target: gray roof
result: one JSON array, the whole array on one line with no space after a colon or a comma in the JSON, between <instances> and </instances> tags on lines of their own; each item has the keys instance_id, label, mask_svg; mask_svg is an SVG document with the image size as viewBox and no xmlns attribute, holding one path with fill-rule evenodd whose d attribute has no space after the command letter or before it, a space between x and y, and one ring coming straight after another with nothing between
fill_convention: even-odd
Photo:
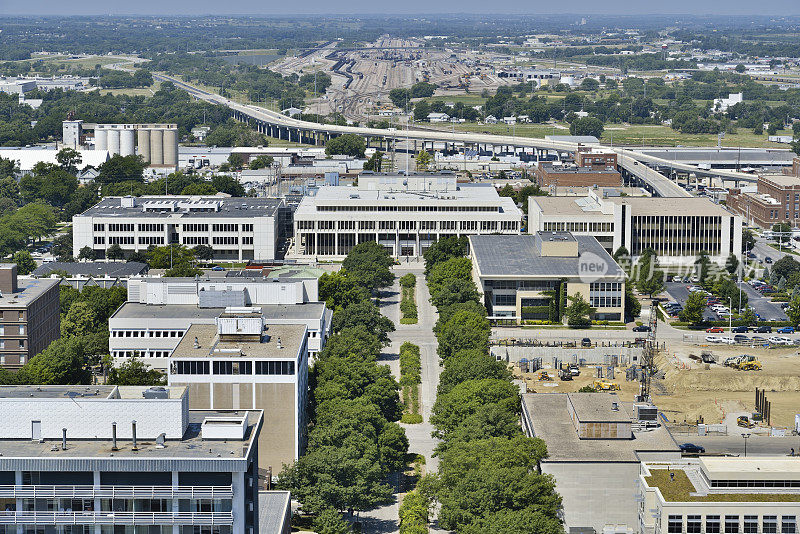
<instances>
[{"instance_id":1,"label":"gray roof","mask_svg":"<svg viewBox=\"0 0 800 534\"><path fill-rule=\"evenodd\" d=\"M477 235L469 236L470 243L480 276L485 278L498 277L509 277L566 278L579 276L579 261L584 254L591 253L607 263L608 267L603 278L622 278L624 274L620 267L594 237L577 235L573 237L578 243L579 257L549 256L540 256L537 242L540 234L529 234L525 235Z\"/></svg>"},{"instance_id":2,"label":"gray roof","mask_svg":"<svg viewBox=\"0 0 800 534\"><path fill-rule=\"evenodd\" d=\"M549 135L544 137L547 140L557 142L565 142L585 144L599 144L599 138L592 136L584 136L562 135Z\"/></svg>"},{"instance_id":3,"label":"gray roof","mask_svg":"<svg viewBox=\"0 0 800 534\"><path fill-rule=\"evenodd\" d=\"M0 296L0 308L25 308L55 286L59 285L60 281L56 279L18 279L18 289L15 293L3 292Z\"/></svg>"},{"instance_id":4,"label":"gray roof","mask_svg":"<svg viewBox=\"0 0 800 534\"><path fill-rule=\"evenodd\" d=\"M280 534L285 531L286 521L289 521L291 516L290 509L291 504L289 491L259 491L258 497L259 511L259 518L258 523L259 531L268 534Z\"/></svg>"},{"instance_id":5,"label":"gray roof","mask_svg":"<svg viewBox=\"0 0 800 534\"><path fill-rule=\"evenodd\" d=\"M37 277L45 277L50 275L54 271L64 271L73 276L91 276L128 277L146 273L148 269L148 265L140 262L55 262L45 263L39 266L32 274Z\"/></svg>"},{"instance_id":6,"label":"gray roof","mask_svg":"<svg viewBox=\"0 0 800 534\"><path fill-rule=\"evenodd\" d=\"M136 203L134 207L122 207L122 197L105 197L99 203L85 211L79 216L94 217L130 217L153 218L178 217L183 218L237 218L274 216L283 203L281 199L270 198L230 197L212 195L200 196L145 196L136 198ZM217 201L222 203L220 211L210 212L198 211L200 212L179 211L173 212L143 211L142 204L147 202L196 201Z\"/></svg>"},{"instance_id":7,"label":"gray roof","mask_svg":"<svg viewBox=\"0 0 800 534\"><path fill-rule=\"evenodd\" d=\"M588 422L631 422L631 415L626 411L616 394L598 392L597 394L588 395L581 393L568 393L567 395L569 402L572 406L579 421L583 423ZM618 409L613 409L615 403Z\"/></svg>"},{"instance_id":8,"label":"gray roof","mask_svg":"<svg viewBox=\"0 0 800 534\"><path fill-rule=\"evenodd\" d=\"M125 302L112 317L116 319L212 319L218 317L225 311L225 307L201 308L195 305L174 304L158 305L151 305L135 302ZM252 307L260 308L263 316L267 322L271 320L297 320L318 319L322 317L326 305L321 302L312 302L303 304L285 305L279 304L257 305Z\"/></svg>"}]
</instances>

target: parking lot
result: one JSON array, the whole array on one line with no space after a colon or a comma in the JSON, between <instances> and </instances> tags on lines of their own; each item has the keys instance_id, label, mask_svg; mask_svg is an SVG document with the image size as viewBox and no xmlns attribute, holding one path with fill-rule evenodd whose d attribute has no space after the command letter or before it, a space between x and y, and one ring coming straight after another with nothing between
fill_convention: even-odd
<instances>
[{"instance_id":1,"label":"parking lot","mask_svg":"<svg viewBox=\"0 0 800 534\"><path fill-rule=\"evenodd\" d=\"M741 288L748 297L748 304L764 321L778 321L787 320L788 318L778 303L773 303L770 299L762 295L747 283L742 283ZM688 283L676 282L666 282L665 289L671 300L673 300L684 306L689 294ZM709 320L723 320L728 319L719 315L707 307L704 313L704 319ZM727 306L728 303L722 303Z\"/></svg>"}]
</instances>

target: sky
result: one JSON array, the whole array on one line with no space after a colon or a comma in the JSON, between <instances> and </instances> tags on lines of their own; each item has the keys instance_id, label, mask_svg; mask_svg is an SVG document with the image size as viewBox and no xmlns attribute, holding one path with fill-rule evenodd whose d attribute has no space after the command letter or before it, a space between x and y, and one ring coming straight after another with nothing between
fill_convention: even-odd
<instances>
[{"instance_id":1,"label":"sky","mask_svg":"<svg viewBox=\"0 0 800 534\"><path fill-rule=\"evenodd\" d=\"M48 14L54 15L161 14L167 15L244 14L262 15L277 14L428 14L451 13L485 13L490 5L491 13L502 14L601 14L708 14L731 15L800 15L800 0L773 0L766 2L750 0L673 0L657 2L636 0L571 0L566 4L542 0L497 0L488 4L485 0L406 0L390 3L377 0L307 0L292 2L271 0L40 0L33 2L29 0L0 0L0 15L25 14L37 15Z\"/></svg>"}]
</instances>

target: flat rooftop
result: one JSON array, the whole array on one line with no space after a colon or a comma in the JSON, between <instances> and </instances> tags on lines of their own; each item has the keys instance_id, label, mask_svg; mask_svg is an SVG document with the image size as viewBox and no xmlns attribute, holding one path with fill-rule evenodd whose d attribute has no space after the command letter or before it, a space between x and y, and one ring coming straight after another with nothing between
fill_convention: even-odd
<instances>
[{"instance_id":1,"label":"flat rooftop","mask_svg":"<svg viewBox=\"0 0 800 534\"><path fill-rule=\"evenodd\" d=\"M547 446L548 456L542 462L632 462L639 463L638 452L669 452L680 453L679 448L665 427L660 427L647 431L633 431L633 439L628 440L612 439L579 439L577 432L569 416L566 393L531 393L522 395L522 410L532 426L534 435L544 440ZM596 393L581 394L591 396ZM629 409L629 403L624 409Z\"/></svg>"},{"instance_id":2,"label":"flat rooftop","mask_svg":"<svg viewBox=\"0 0 800 534\"><path fill-rule=\"evenodd\" d=\"M54 262L44 263L35 269L32 274L37 277L47 277L54 271L63 271L72 276L92 276L127 277L144 274L148 269L148 265L140 262L97 262Z\"/></svg>"},{"instance_id":3,"label":"flat rooftop","mask_svg":"<svg viewBox=\"0 0 800 534\"><path fill-rule=\"evenodd\" d=\"M631 416L623 406L617 395L599 392L591 395L577 394L567 394L568 401L572 406L580 422L631 422ZM617 408L613 409L615 403Z\"/></svg>"},{"instance_id":4,"label":"flat rooftop","mask_svg":"<svg viewBox=\"0 0 800 534\"><path fill-rule=\"evenodd\" d=\"M212 319L220 316L225 311L225 307L201 308L195 305L153 305L134 302L125 302L112 317L116 319ZM309 302L311 303L283 305L279 304L261 305L253 306L261 309L261 314L267 322L271 320L303 320L320 319L325 309L325 304L321 302Z\"/></svg>"},{"instance_id":5,"label":"flat rooftop","mask_svg":"<svg viewBox=\"0 0 800 534\"><path fill-rule=\"evenodd\" d=\"M182 440L167 440L164 448L158 448L153 440L137 440L138 451L134 451L130 440L118 440L118 451L112 451L112 440L106 439L79 440L67 438L67 450L61 450L61 440L46 440L42 443L28 439L0 439L0 467L5 460L16 458L56 459L75 458L107 458L111 460L130 459L206 459L210 460L229 459L241 459L245 457L252 442L255 428L259 425L263 413L259 410L189 410L189 423ZM201 427L203 420L207 418L233 416L246 417L247 430L244 441L232 439L222 440L203 440L201 436Z\"/></svg>"},{"instance_id":6,"label":"flat rooftop","mask_svg":"<svg viewBox=\"0 0 800 534\"><path fill-rule=\"evenodd\" d=\"M784 187L800 187L800 177L778 173L772 174L763 174L759 175L759 178L773 183L779 186Z\"/></svg>"},{"instance_id":7,"label":"flat rooftop","mask_svg":"<svg viewBox=\"0 0 800 534\"><path fill-rule=\"evenodd\" d=\"M19 386L0 386L0 398L29 398L36 399L59 398L79 398L83 400L94 399L100 400L111 399L143 399L143 392L149 390L150 386L127 386L105 385L80 386L76 385L21 385ZM186 392L186 387L182 386L165 387L170 399L180 399Z\"/></svg>"},{"instance_id":8,"label":"flat rooftop","mask_svg":"<svg viewBox=\"0 0 800 534\"><path fill-rule=\"evenodd\" d=\"M20 279L18 281L18 289L15 293L3 292L0 298L0 308L6 309L13 308L18 308L22 309L27 307L33 302L53 287L60 285L60 280L56 279Z\"/></svg>"},{"instance_id":9,"label":"flat rooftop","mask_svg":"<svg viewBox=\"0 0 800 534\"><path fill-rule=\"evenodd\" d=\"M724 480L735 479L765 479L800 480L800 458L783 456L766 457L758 456L751 456L747 457L703 457L699 459L701 469L705 472L710 479Z\"/></svg>"},{"instance_id":10,"label":"flat rooftop","mask_svg":"<svg viewBox=\"0 0 800 534\"><path fill-rule=\"evenodd\" d=\"M476 266L481 277L526 277L551 278L579 276L579 262L584 254L591 253L606 262L608 266L604 278L621 278L624 274L620 267L594 237L577 235L571 237L578 242L578 257L558 256L540 256L536 240L541 238L536 234L525 234L521 235L473 235L468 237L477 264Z\"/></svg>"},{"instance_id":11,"label":"flat rooftop","mask_svg":"<svg viewBox=\"0 0 800 534\"><path fill-rule=\"evenodd\" d=\"M230 341L223 341L219 339L216 325L193 324L187 331L172 354L171 358L222 358L231 357L240 358L295 359L305 338L306 327L302 325L267 325L265 335L260 341L248 341L244 340ZM197 338L199 347L195 348L194 339ZM281 342L280 349L278 345L278 338Z\"/></svg>"},{"instance_id":12,"label":"flat rooftop","mask_svg":"<svg viewBox=\"0 0 800 534\"><path fill-rule=\"evenodd\" d=\"M694 197L667 198L663 197L627 197L609 197L601 199L602 203L625 204L631 207L633 216L642 216L646 215L663 216L677 215L682 216L700 215L704 216L721 215L727 216L732 215L721 206L706 198ZM602 213L600 203L584 197L563 196L555 197L536 197L532 200L538 205L545 216L558 216L575 215L584 216L592 214L610 216Z\"/></svg>"},{"instance_id":13,"label":"flat rooftop","mask_svg":"<svg viewBox=\"0 0 800 534\"><path fill-rule=\"evenodd\" d=\"M283 204L283 200L270 198L234 197L218 196L174 196L148 196L136 197L134 207L122 207L123 197L105 197L99 203L85 211L79 216L90 217L126 217L149 218L238 218L274 216ZM166 204L176 202L200 203L213 202L221 203L219 211L144 211L143 204L148 203L162 203Z\"/></svg>"},{"instance_id":14,"label":"flat rooftop","mask_svg":"<svg viewBox=\"0 0 800 534\"><path fill-rule=\"evenodd\" d=\"M543 162L539 164L541 170L547 173L566 174L585 174L589 175L594 174L600 175L601 174L620 174L616 169L610 168L596 170L589 167L565 166L557 166L547 162Z\"/></svg>"}]
</instances>

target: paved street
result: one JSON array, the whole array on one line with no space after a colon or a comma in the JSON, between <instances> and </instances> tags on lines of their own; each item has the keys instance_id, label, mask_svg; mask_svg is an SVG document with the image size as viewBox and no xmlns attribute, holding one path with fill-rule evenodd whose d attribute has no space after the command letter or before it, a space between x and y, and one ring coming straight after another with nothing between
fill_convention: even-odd
<instances>
[{"instance_id":1,"label":"paved street","mask_svg":"<svg viewBox=\"0 0 800 534\"><path fill-rule=\"evenodd\" d=\"M436 311L430 303L430 297L423 273L423 266L419 261L397 265L394 270L397 278L393 286L382 293L381 311L395 323L397 330L390 335L391 341L380 360L388 365L399 380L399 369L398 352L402 343L408 341L420 346L422 382L420 400L424 423L414 425L402 425L409 440L409 452L425 455L427 472L435 472L438 467L438 458L433 457L433 451L438 441L431 437L433 428L428 421L436 398L440 369L438 356L436 352L437 342L432 330L437 318ZM378 534L399 532L398 517L399 506L396 498L392 503L362 515L363 532ZM416 294L419 322L415 325L401 325L399 304L400 298L399 277L411 271L417 277ZM435 522L431 527L431 533L442 533L447 532L435 528Z\"/></svg>"},{"instance_id":2,"label":"paved street","mask_svg":"<svg viewBox=\"0 0 800 534\"><path fill-rule=\"evenodd\" d=\"M672 434L676 442L680 444L688 442L702 446L706 449L706 454L717 454L744 455L744 440L740 435L716 436L697 436L696 434L688 435L684 433L673 433ZM800 451L800 437L796 436L778 437L761 436L751 435L747 442L747 456L762 456L789 455L793 447L796 452Z\"/></svg>"}]
</instances>

